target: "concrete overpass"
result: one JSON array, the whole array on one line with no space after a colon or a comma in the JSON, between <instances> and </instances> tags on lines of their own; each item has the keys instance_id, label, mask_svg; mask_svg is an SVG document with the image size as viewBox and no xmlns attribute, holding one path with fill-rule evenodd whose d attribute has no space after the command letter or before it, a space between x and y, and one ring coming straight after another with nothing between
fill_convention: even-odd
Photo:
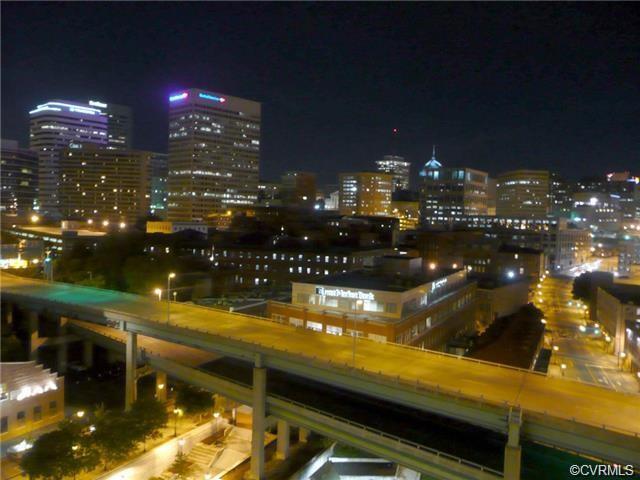
<instances>
[{"instance_id":1,"label":"concrete overpass","mask_svg":"<svg viewBox=\"0 0 640 480\"><path fill-rule=\"evenodd\" d=\"M283 445L283 439L289 437L288 424L318 433L341 442L428 474L434 478L451 479L477 479L496 480L502 477L502 472L425 446L407 439L329 413L275 394L266 394L266 408L269 416L279 420L278 451L288 450L288 444ZM189 347L179 346L143 336L138 336L139 360L157 371L169 372L173 378L217 392L242 404L253 406L252 384L229 379L198 368L200 357L194 356ZM115 349L124 354L126 346L126 333L109 327L74 320L70 323L73 331L82 337L108 349ZM283 425L287 431L281 432Z\"/></svg>"},{"instance_id":2,"label":"concrete overpass","mask_svg":"<svg viewBox=\"0 0 640 480\"><path fill-rule=\"evenodd\" d=\"M547 377L530 372L392 344L384 344L358 339L354 366L352 358L352 339L326 335L240 314L232 314L186 304L172 304L168 323L166 304L144 297L104 290L31 280L2 274L3 300L21 304L32 309L46 309L59 315L117 327L127 334L127 355L130 366L137 350L138 335L159 339L209 352L254 362L252 403L258 417L263 416L267 407L264 385L267 369L271 368L424 411L457 419L507 435L509 439L505 448L504 474L506 478L518 478L520 458L519 437L618 463L637 464L640 450L640 396L623 394L589 385ZM261 476L262 453L255 451L253 471L256 476ZM255 437L261 437L260 422L256 422ZM136 374L128 367L130 381ZM128 387L130 401L135 391Z\"/></svg>"}]
</instances>

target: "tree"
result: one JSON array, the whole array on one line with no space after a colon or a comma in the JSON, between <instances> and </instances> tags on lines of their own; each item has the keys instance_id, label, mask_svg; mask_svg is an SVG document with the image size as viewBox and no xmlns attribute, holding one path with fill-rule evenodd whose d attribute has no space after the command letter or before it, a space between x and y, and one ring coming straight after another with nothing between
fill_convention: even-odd
<instances>
[{"instance_id":1,"label":"tree","mask_svg":"<svg viewBox=\"0 0 640 480\"><path fill-rule=\"evenodd\" d=\"M0 338L0 360L3 362L12 362L23 361L26 356L25 349L19 339L12 333L4 335Z\"/></svg>"},{"instance_id":2,"label":"tree","mask_svg":"<svg viewBox=\"0 0 640 480\"><path fill-rule=\"evenodd\" d=\"M33 446L23 458L21 462L22 469L33 479L42 477L57 480L70 476L74 477L83 471L90 471L98 465L99 461L98 453L92 446L88 438L82 434L82 428L68 421L64 421L57 430L44 434L37 439Z\"/></svg>"},{"instance_id":3,"label":"tree","mask_svg":"<svg viewBox=\"0 0 640 480\"><path fill-rule=\"evenodd\" d=\"M170 468L170 471L178 476L179 479L185 479L189 477L194 471L193 464L186 459L186 455L179 450L174 461Z\"/></svg>"},{"instance_id":4,"label":"tree","mask_svg":"<svg viewBox=\"0 0 640 480\"><path fill-rule=\"evenodd\" d=\"M131 410L128 414L131 418L132 423L137 431L138 436L143 442L145 452L146 450L146 440L149 438L159 438L161 435L160 430L166 426L168 421L168 414L165 405L152 397L147 399L138 399L133 404Z\"/></svg>"},{"instance_id":5,"label":"tree","mask_svg":"<svg viewBox=\"0 0 640 480\"><path fill-rule=\"evenodd\" d=\"M590 300L591 290L591 278L592 276L588 273L583 273L574 279L572 290L572 295L574 299L579 299L587 302Z\"/></svg>"},{"instance_id":6,"label":"tree","mask_svg":"<svg viewBox=\"0 0 640 480\"><path fill-rule=\"evenodd\" d=\"M183 385L178 388L176 398L176 405L181 408L187 413L192 415L197 414L201 415L205 412L212 408L213 404L212 399L212 394L208 391L197 388L190 385Z\"/></svg>"},{"instance_id":7,"label":"tree","mask_svg":"<svg viewBox=\"0 0 640 480\"><path fill-rule=\"evenodd\" d=\"M121 412L111 411L107 411L101 409L96 412L95 430L91 436L92 442L96 449L98 450L103 461L105 472L111 463L125 459L136 447L139 437L139 433L131 416Z\"/></svg>"}]
</instances>

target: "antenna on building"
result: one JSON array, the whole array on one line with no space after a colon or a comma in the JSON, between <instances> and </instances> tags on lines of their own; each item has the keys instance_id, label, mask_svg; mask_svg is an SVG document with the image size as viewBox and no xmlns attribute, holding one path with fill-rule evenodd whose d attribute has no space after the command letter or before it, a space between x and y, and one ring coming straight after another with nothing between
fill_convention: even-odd
<instances>
[{"instance_id":1,"label":"antenna on building","mask_svg":"<svg viewBox=\"0 0 640 480\"><path fill-rule=\"evenodd\" d=\"M432 158L428 161L420 172L420 176L425 177L423 176L427 176L427 171L429 170L433 170L438 169L442 167L442 165L436 158L436 146L434 143L432 151Z\"/></svg>"},{"instance_id":2,"label":"antenna on building","mask_svg":"<svg viewBox=\"0 0 640 480\"><path fill-rule=\"evenodd\" d=\"M391 142L391 146L390 150L392 155L397 155L398 145L398 139L399 129L395 127L392 129Z\"/></svg>"}]
</instances>

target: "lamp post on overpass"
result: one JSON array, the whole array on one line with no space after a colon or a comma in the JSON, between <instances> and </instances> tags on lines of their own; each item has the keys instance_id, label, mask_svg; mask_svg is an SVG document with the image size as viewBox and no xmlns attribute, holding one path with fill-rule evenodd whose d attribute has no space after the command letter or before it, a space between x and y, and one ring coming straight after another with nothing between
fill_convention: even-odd
<instances>
[{"instance_id":1,"label":"lamp post on overpass","mask_svg":"<svg viewBox=\"0 0 640 480\"><path fill-rule=\"evenodd\" d=\"M171 284L171 280L176 277L175 273L172 272L168 274L167 279L167 323L171 322L170 321L170 300Z\"/></svg>"}]
</instances>

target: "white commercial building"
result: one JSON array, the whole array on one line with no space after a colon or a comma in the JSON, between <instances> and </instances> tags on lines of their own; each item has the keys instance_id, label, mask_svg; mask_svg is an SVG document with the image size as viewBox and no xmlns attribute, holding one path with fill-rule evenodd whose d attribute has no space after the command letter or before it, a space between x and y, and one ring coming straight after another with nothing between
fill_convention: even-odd
<instances>
[{"instance_id":1,"label":"white commercial building","mask_svg":"<svg viewBox=\"0 0 640 480\"><path fill-rule=\"evenodd\" d=\"M0 363L0 441L4 444L10 440L15 443L28 436L32 436L45 429L53 426L64 418L64 379L32 361L22 362Z\"/></svg>"},{"instance_id":2,"label":"white commercial building","mask_svg":"<svg viewBox=\"0 0 640 480\"><path fill-rule=\"evenodd\" d=\"M106 147L108 143L107 123L108 119L107 115L101 110L84 103L61 100L51 100L30 111L30 149L36 152L39 158L39 181L38 190L39 207L42 212L54 215L58 214L59 196L59 159L60 151L64 148L71 148L87 143L102 145Z\"/></svg>"},{"instance_id":3,"label":"white commercial building","mask_svg":"<svg viewBox=\"0 0 640 480\"><path fill-rule=\"evenodd\" d=\"M260 146L261 106L258 102L197 89L188 89L174 93L169 98L168 221L208 221L215 224L215 217L225 213L229 207L251 205L257 202Z\"/></svg>"}]
</instances>

